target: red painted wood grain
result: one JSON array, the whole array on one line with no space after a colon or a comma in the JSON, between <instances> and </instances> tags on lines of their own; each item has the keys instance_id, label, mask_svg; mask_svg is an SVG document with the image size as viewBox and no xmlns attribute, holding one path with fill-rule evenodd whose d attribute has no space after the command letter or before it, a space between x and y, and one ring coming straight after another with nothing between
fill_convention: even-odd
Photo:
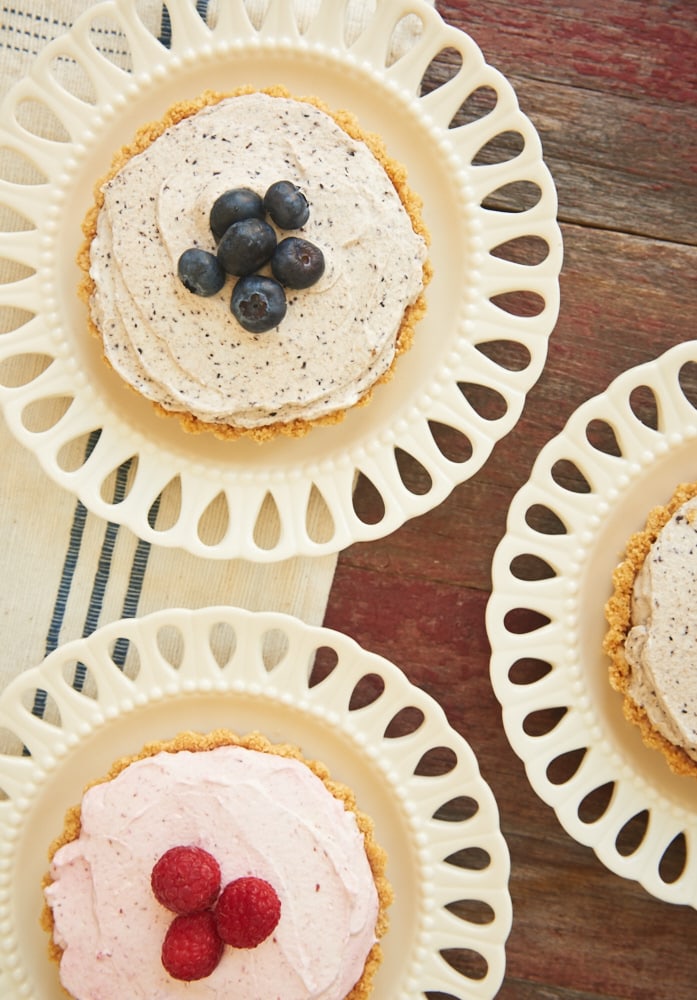
<instances>
[{"instance_id":1,"label":"red painted wood grain","mask_svg":"<svg viewBox=\"0 0 697 1000\"><path fill-rule=\"evenodd\" d=\"M445 502L381 540L351 547L340 555L325 622L393 661L443 706L450 722L468 740L497 799L512 861L511 892L515 912L500 1000L691 1000L697 995L697 911L657 901L636 884L609 873L590 850L573 841L527 783L523 766L508 744L489 678L489 647L484 624L494 551L505 531L508 505L529 474L540 448L561 431L574 410L628 368L651 361L673 345L697 336L697 5L690 0L609 0L602 4L567 0L436 0L444 20L473 35L488 61L512 81L522 107L538 129L557 188L565 249L560 313L542 376L529 394L521 419L473 479L456 487ZM435 86L453 70L446 55L433 66L427 86ZM379 513L375 499L359 484L359 500L368 517ZM404 470L414 489L427 487L420 469ZM541 729L554 724L554 712L534 720ZM638 833L634 827L625 833L628 844ZM679 871L679 851L669 861ZM651 402L640 401L650 419Z\"/></svg>"}]
</instances>

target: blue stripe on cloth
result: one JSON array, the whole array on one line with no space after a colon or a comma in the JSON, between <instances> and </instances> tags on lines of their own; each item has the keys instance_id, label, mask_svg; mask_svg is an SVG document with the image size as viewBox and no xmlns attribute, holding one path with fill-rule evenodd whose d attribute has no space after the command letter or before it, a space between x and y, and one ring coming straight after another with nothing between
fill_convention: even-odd
<instances>
[{"instance_id":1,"label":"blue stripe on cloth","mask_svg":"<svg viewBox=\"0 0 697 1000\"><path fill-rule=\"evenodd\" d=\"M45 645L45 656L57 647L83 538L87 515L86 507L78 500L75 507L66 554L57 595ZM97 626L103 606L110 568L119 528L114 522L107 522L99 559L83 629L83 638L92 633ZM151 544L139 539L134 556L122 609L122 617L134 617L137 611L151 548ZM113 502L121 502L124 498L132 460L128 460L118 468L114 487ZM120 637L115 645L113 656L115 664L123 669L128 651L128 641ZM47 694L43 689L36 689L32 711L41 718L46 710ZM87 673L85 664L77 663L73 683L77 690L83 689ZM148 515L150 525L155 526L161 498L157 497ZM86 460L96 445L100 432L96 431L90 435L85 453Z\"/></svg>"},{"instance_id":2,"label":"blue stripe on cloth","mask_svg":"<svg viewBox=\"0 0 697 1000\"><path fill-rule=\"evenodd\" d=\"M88 511L79 499L76 504L60 581L45 642L45 656L57 648L84 534ZM83 637L89 635L97 626L103 605L110 567L119 528L115 523L108 521L83 629ZM122 617L132 617L136 615L151 547L149 543L140 540L137 545L122 610ZM131 460L119 467L115 486L114 503L123 498ZM163 3L161 21L160 41L168 48L171 44L171 21L168 7ZM46 690L36 689L32 713L41 718L46 710L47 696ZM128 640L118 639L114 651L114 662L123 668L128 650ZM83 687L86 675L84 664L77 664L73 686L80 691ZM85 451L85 461L89 458L101 434L99 428L89 435ZM203 21L207 17L209 0L196 0L196 8ZM152 527L156 521L160 498L158 496L148 516Z\"/></svg>"},{"instance_id":3,"label":"blue stripe on cloth","mask_svg":"<svg viewBox=\"0 0 697 1000\"><path fill-rule=\"evenodd\" d=\"M87 511L82 502L78 500L74 511L67 549L53 611L45 643L45 656L57 647L72 583L84 533ZM46 692L40 689L36 690L32 713L42 717L46 706ZM90 434L85 447L85 461L89 458L102 432L97 430Z\"/></svg>"},{"instance_id":4,"label":"blue stripe on cloth","mask_svg":"<svg viewBox=\"0 0 697 1000\"><path fill-rule=\"evenodd\" d=\"M141 539L138 543L135 553L122 610L122 617L128 619L136 616L151 547L150 543ZM117 667L124 668L130 642L124 637L119 637L115 643L112 658ZM160 498L158 495L148 515L149 523L154 526L159 508Z\"/></svg>"},{"instance_id":5,"label":"blue stripe on cloth","mask_svg":"<svg viewBox=\"0 0 697 1000\"><path fill-rule=\"evenodd\" d=\"M90 635L97 627L103 606L115 546L120 526L114 522L108 521L106 527L99 559L83 629L83 637ZM133 460L129 459L118 468L114 486L113 499L114 503L122 502L125 496L128 476ZM82 691L87 673L84 663L77 663L73 684L76 690Z\"/></svg>"},{"instance_id":6,"label":"blue stripe on cloth","mask_svg":"<svg viewBox=\"0 0 697 1000\"><path fill-rule=\"evenodd\" d=\"M168 49L171 45L172 36L171 31L171 19L167 6L163 4L159 40ZM209 0L197 0L196 5L196 9L201 18L205 21L207 17Z\"/></svg>"},{"instance_id":7,"label":"blue stripe on cloth","mask_svg":"<svg viewBox=\"0 0 697 1000\"><path fill-rule=\"evenodd\" d=\"M83 637L92 633L97 626L102 607L110 569L111 560L119 528L113 522L108 522L85 624L83 630ZM138 607L152 544L141 539L137 542L121 613L122 618L135 617ZM122 502L133 460L128 460L118 469L114 491L114 502ZM120 636L115 643L112 658L115 664L123 669L128 651L128 640ZM86 669L83 663L77 663L73 685L78 690L82 690L86 677ZM148 514L148 521L154 528L159 510L161 496L157 496Z\"/></svg>"},{"instance_id":8,"label":"blue stripe on cloth","mask_svg":"<svg viewBox=\"0 0 697 1000\"><path fill-rule=\"evenodd\" d=\"M150 543L141 539L138 543L135 553L127 590L122 610L122 618L135 617L138 607L151 547ZM119 637L115 643L112 658L115 664L122 669L125 665L130 641L124 637ZM148 513L148 521L151 527L155 527L161 500L161 494L156 497Z\"/></svg>"},{"instance_id":9,"label":"blue stripe on cloth","mask_svg":"<svg viewBox=\"0 0 697 1000\"><path fill-rule=\"evenodd\" d=\"M85 506L78 500L75 509L71 527L68 547L65 558L54 609L45 644L45 654L47 655L58 646L59 635L65 613L68 598L83 537L87 514ZM90 433L85 450L85 462L89 459L102 432L98 430Z\"/></svg>"}]
</instances>

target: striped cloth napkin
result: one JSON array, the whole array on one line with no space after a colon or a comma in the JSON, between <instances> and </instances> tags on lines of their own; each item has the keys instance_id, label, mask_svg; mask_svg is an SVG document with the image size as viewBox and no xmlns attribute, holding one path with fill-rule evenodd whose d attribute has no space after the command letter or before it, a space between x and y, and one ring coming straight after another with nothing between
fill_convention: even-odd
<instances>
[{"instance_id":1,"label":"striped cloth napkin","mask_svg":"<svg viewBox=\"0 0 697 1000\"><path fill-rule=\"evenodd\" d=\"M87 635L106 622L169 607L199 607L217 604L235 605L254 610L276 610L293 614L312 624L322 623L337 557L294 558L278 564L256 564L241 560L206 560L183 552L151 545L136 538L129 529L91 515L78 500L48 479L33 455L16 443L0 416L0 447L4 459L0 483L0 545L4 569L0 583L0 614L3 636L0 652L0 688L25 668L36 665L60 643ZM89 4L88 0L23 0L0 6L0 99L26 71L38 51L57 35L65 31ZM167 45L170 28L167 8L158 0L141 0L138 10L150 29ZM375 0L347 0L348 30L360 33L375 7ZM300 21L312 16L321 0L296 0ZM267 7L267 0L246 0L251 20L258 22ZM119 36L104 39L113 60L125 54ZM226 0L196 0L201 17L215 16L215 4ZM0 282L11 279L11 264L0 259ZM396 45L409 44L409 26Z\"/></svg>"}]
</instances>

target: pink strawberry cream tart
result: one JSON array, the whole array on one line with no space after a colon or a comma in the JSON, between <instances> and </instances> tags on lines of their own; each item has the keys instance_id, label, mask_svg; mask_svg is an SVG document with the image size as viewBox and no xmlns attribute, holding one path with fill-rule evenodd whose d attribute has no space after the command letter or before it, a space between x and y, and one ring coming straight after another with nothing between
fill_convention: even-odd
<instances>
[{"instance_id":1,"label":"pink strawberry cream tart","mask_svg":"<svg viewBox=\"0 0 697 1000\"><path fill-rule=\"evenodd\" d=\"M43 920L64 989L76 1000L175 1000L181 998L215 1000L361 1000L371 995L373 976L381 960L380 939L386 929L391 890L385 876L385 854L374 841L371 821L357 809L352 791L331 779L324 765L305 759L295 747L273 745L257 734L240 739L225 730L205 735L182 733L172 741L147 745L139 754L116 761L108 776L87 787L80 804L68 811L63 831L50 848Z\"/></svg>"}]
</instances>

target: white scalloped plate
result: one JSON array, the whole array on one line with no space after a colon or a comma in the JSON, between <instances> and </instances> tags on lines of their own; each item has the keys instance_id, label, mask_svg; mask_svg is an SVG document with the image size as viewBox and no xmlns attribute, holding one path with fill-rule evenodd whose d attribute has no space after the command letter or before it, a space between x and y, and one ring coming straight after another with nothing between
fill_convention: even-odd
<instances>
[{"instance_id":1,"label":"white scalloped plate","mask_svg":"<svg viewBox=\"0 0 697 1000\"><path fill-rule=\"evenodd\" d=\"M389 854L388 875L395 889L390 931L384 940L385 959L375 984L376 996L413 1000L430 989L460 1000L494 997L502 981L511 916L508 851L500 831L496 804L467 743L449 725L440 707L386 660L369 653L342 634L277 613L255 613L227 607L196 610L169 610L112 624L54 651L41 666L21 674L0 696L0 726L15 734L19 753L0 755L0 786L8 797L0 803L0 928L0 966L7 971L3 1000L57 1000L62 995L38 920L49 839L62 828L64 810L79 799L86 782L106 772L112 759L187 728L205 732L220 726L242 733L258 729L274 742L295 742L307 756L324 760L334 777L354 787L359 805L374 818L377 838ZM424 753L450 754L444 766L415 773ZM49 694L45 719L31 712L37 688ZM411 723L402 722L401 735L384 735L392 720L407 708ZM459 949L466 964L457 971L440 952ZM309 681L318 649L325 667L321 680ZM468 909L457 917L446 905L468 900ZM76 667L86 680L80 692L73 686ZM475 860L446 861L458 852L474 854ZM353 694L362 678L373 694ZM450 802L450 814L433 815ZM468 806L451 812L464 796Z\"/></svg>"},{"instance_id":2,"label":"white scalloped plate","mask_svg":"<svg viewBox=\"0 0 697 1000\"><path fill-rule=\"evenodd\" d=\"M628 536L641 528L651 507L666 502L679 482L694 479L697 462L697 411L685 390L686 365L697 365L697 340L672 348L657 360L624 372L604 393L586 402L575 412L562 432L542 449L527 484L516 494L508 514L507 532L496 551L493 563L493 591L487 607L487 627L492 648L491 677L510 744L525 764L528 777L537 794L552 807L569 835L594 850L611 872L639 881L650 894L667 901L697 906L697 803L694 779L673 775L659 752L645 748L637 729L624 720L621 696L611 689L602 643L606 628L604 605L612 591L611 572L622 557ZM661 862L677 838L684 843L684 864L678 877L661 875ZM569 780L550 779L556 761L585 749L581 764ZM536 736L529 724L536 712L567 709L552 730ZM638 815L646 820L641 841L632 850L617 841L626 824ZM600 817L583 811L588 795L607 786L613 790ZM550 667L546 675L532 681L511 669L529 659L538 660ZM529 559L545 561L551 571L546 578L531 579ZM651 397L655 400L656 427L638 415ZM569 462L586 481L587 492L577 492L580 478L568 479ZM597 433L608 426L614 431L615 447ZM550 512L564 524L563 534L551 525Z\"/></svg>"},{"instance_id":3,"label":"white scalloped plate","mask_svg":"<svg viewBox=\"0 0 697 1000\"><path fill-rule=\"evenodd\" d=\"M0 401L12 433L36 454L46 472L101 517L127 525L142 539L212 557L265 560L335 552L356 541L380 537L441 502L456 484L472 476L519 417L527 392L540 375L558 308L558 279L562 255L554 186L542 159L539 139L506 80L486 63L475 43L420 0L379 3L368 27L349 47L344 36L345 1L324 0L302 35L287 0L271 0L261 28L251 25L241 0L218 4L218 23L210 29L187 3L171 4L172 45L165 49L141 21L129 0L108 0L89 9L69 31L42 50L30 74L13 88L3 105L0 142L33 163L46 181L30 185L0 178L0 202L27 217L27 231L0 233L0 256L24 268L17 279L0 286L0 309L27 311L0 340L0 362L35 353L53 362L28 384L0 386ZM260 446L248 441L222 442L210 435L186 435L175 420L164 420L126 388L101 360L98 344L86 334L85 308L76 298L79 224L90 202L93 184L140 123L159 117L168 105L209 88L224 90L244 84L263 86L281 82L295 93L315 93L331 107L349 107L367 129L381 133L391 154L406 165L411 185L424 198L424 217L432 235L433 279L428 290L428 309L412 350L399 361L396 377L338 426L315 429L303 439L278 439ZM99 53L90 40L90 24L118 24L131 51L132 72L124 72ZM486 210L481 203L490 193L512 183L538 188L538 203L522 212ZM36 135L17 121L17 113L25 99L47 108L65 131L64 142ZM386 509L378 523L367 523L353 510L353 486L360 471L376 486ZM527 266L492 255L492 250L508 241L533 235L548 247L545 260ZM447 83L420 97L420 82L433 57L448 48L463 64ZM82 67L94 87L94 104L65 89L52 70L62 59ZM522 151L503 163L471 164L479 150L502 133L515 133ZM387 65L391 36L407 13L421 20L421 35L405 55ZM399 473L396 449L410 453L427 471L431 485L422 495L409 490ZM469 442L470 457L452 459L435 442L429 422L451 426ZM448 126L466 98L477 91L496 95L494 109L452 129ZM152 502L174 481L181 495L172 522L158 529L150 523ZM535 316L514 315L490 299L518 290L535 294L541 311ZM115 468L134 458L128 495L116 504L101 489ZM488 420L465 397L458 383L472 384L495 396L503 412ZM67 467L62 448L96 430L102 431L95 447L78 468ZM37 402L57 397L73 401L46 426L26 418ZM492 342L513 346L526 357L513 369L483 353ZM202 518L217 504L224 529L214 539L201 529ZM275 507L275 530L259 539L259 516Z\"/></svg>"}]
</instances>

